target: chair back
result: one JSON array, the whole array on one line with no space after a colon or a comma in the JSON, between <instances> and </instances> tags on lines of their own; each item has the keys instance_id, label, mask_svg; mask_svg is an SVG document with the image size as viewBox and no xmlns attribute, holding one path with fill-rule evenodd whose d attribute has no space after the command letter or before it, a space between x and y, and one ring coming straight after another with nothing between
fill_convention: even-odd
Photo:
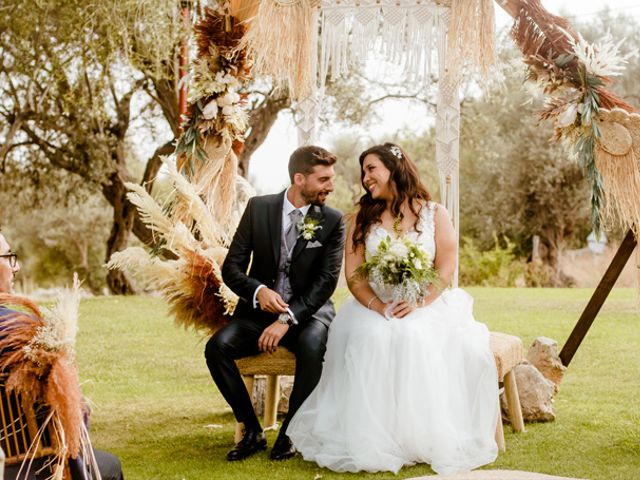
<instances>
[{"instance_id":1,"label":"chair back","mask_svg":"<svg viewBox=\"0 0 640 480\"><path fill-rule=\"evenodd\" d=\"M37 433L41 424L38 419L33 405L25 405L20 396L15 390L9 393L5 387L6 375L0 375L0 446L5 454L5 465L13 465L21 463L26 457L33 440L37 437ZM35 451L30 453L29 457L39 458L55 454L56 450L49 426L44 432L35 446Z\"/></svg>"}]
</instances>

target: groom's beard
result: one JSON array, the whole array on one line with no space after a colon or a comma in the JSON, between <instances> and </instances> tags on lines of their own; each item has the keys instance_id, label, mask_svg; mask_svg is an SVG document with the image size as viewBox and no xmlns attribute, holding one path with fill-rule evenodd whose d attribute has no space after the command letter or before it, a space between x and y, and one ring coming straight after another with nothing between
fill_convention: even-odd
<instances>
[{"instance_id":1,"label":"groom's beard","mask_svg":"<svg viewBox=\"0 0 640 480\"><path fill-rule=\"evenodd\" d=\"M324 205L328 196L331 191L327 190L316 191L312 191L302 190L301 195L307 204L322 206Z\"/></svg>"}]
</instances>

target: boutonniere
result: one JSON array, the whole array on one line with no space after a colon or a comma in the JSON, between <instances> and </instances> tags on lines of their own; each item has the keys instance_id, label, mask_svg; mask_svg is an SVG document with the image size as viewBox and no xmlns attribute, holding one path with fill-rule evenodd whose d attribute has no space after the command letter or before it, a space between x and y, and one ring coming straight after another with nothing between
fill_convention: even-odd
<instances>
[{"instance_id":1,"label":"boutonniere","mask_svg":"<svg viewBox=\"0 0 640 480\"><path fill-rule=\"evenodd\" d=\"M297 228L299 233L298 237L301 237L308 241L314 240L316 236L316 231L322 229L321 222L319 219L316 219L309 216L305 216L297 225Z\"/></svg>"}]
</instances>

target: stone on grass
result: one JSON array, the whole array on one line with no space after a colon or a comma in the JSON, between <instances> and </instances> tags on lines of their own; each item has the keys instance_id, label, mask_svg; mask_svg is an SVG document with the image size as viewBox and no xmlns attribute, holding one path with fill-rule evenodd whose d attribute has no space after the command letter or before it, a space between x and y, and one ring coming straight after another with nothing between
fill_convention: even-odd
<instances>
[{"instance_id":1,"label":"stone on grass","mask_svg":"<svg viewBox=\"0 0 640 480\"><path fill-rule=\"evenodd\" d=\"M557 391L562 380L566 368L562 363L558 354L558 346L555 340L542 336L535 339L528 351L527 360L533 365L549 380L554 383Z\"/></svg>"},{"instance_id":2,"label":"stone on grass","mask_svg":"<svg viewBox=\"0 0 640 480\"><path fill-rule=\"evenodd\" d=\"M553 421L556 416L553 404L553 397L555 393L555 384L543 376L538 369L525 360L524 362L514 368L519 397L522 409L523 419L529 422L536 422ZM508 406L503 394L501 400L502 408L508 418Z\"/></svg>"}]
</instances>

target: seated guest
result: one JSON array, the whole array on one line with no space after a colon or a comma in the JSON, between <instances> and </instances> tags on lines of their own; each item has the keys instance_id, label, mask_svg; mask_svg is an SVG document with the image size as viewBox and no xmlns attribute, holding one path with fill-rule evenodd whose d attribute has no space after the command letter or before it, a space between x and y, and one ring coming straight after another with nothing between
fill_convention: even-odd
<instances>
[{"instance_id":1,"label":"seated guest","mask_svg":"<svg viewBox=\"0 0 640 480\"><path fill-rule=\"evenodd\" d=\"M5 346L8 342L4 340L11 339L12 333L19 331L25 321L37 320L32 315L12 309L7 307L7 300L22 304L36 312L35 306L26 300L11 296L16 275L20 269L20 265L17 259L17 255L12 251L3 234L0 232L0 339ZM123 475L119 459L113 455L94 449L94 455L100 475L103 480L123 480ZM72 480L93 480L97 477L90 473L91 469L86 466L79 454L76 458L68 458L69 470ZM21 478L37 479L49 477L50 473L39 473L46 459L39 459L31 465L29 477L25 477L25 468L21 473ZM13 465L4 467L4 480L16 479L21 465ZM15 354L18 350L14 348L0 349L0 359L7 359L9 355ZM35 404L44 403L41 398L35 398ZM21 340L16 339L16 343L11 346L17 346ZM40 408L39 414L45 409Z\"/></svg>"}]
</instances>

